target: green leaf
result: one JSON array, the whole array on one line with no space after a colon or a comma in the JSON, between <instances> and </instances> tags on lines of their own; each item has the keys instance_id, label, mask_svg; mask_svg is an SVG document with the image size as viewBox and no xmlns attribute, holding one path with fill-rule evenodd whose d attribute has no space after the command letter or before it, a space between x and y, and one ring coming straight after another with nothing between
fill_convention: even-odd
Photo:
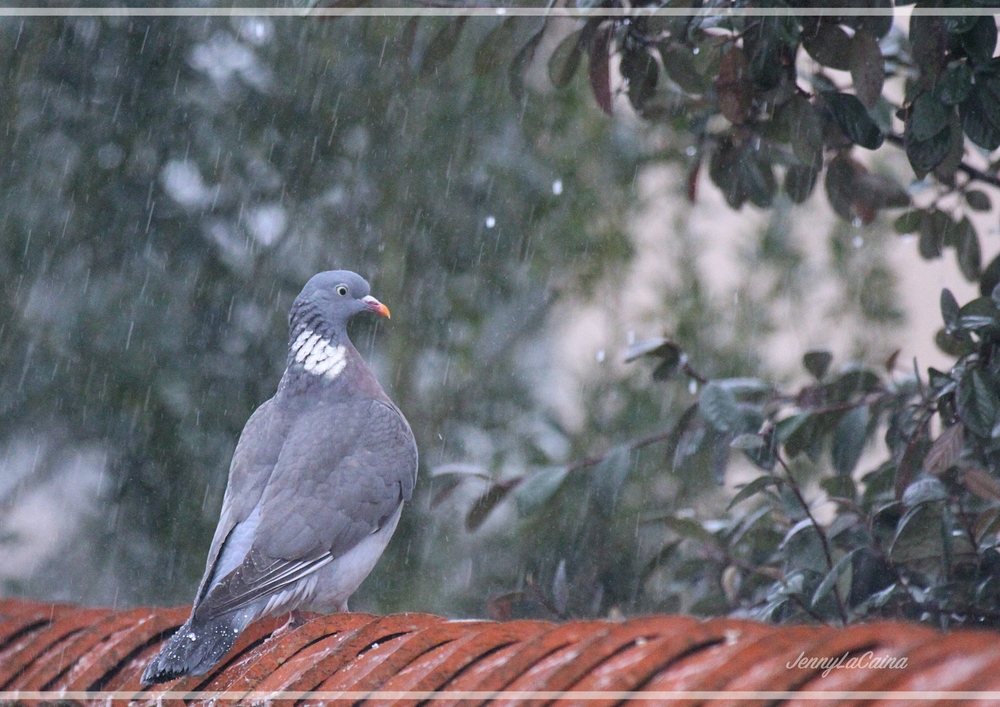
<instances>
[{"instance_id":1,"label":"green leaf","mask_svg":"<svg viewBox=\"0 0 1000 707\"><path fill-rule=\"evenodd\" d=\"M906 127L912 138L917 141L926 141L943 131L948 125L948 111L930 91L924 91L913 101Z\"/></svg>"},{"instance_id":2,"label":"green leaf","mask_svg":"<svg viewBox=\"0 0 1000 707\"><path fill-rule=\"evenodd\" d=\"M658 46L663 62L664 70L668 76L672 80L685 91L692 94L702 94L711 86L711 82L705 75L699 71L694 59L691 48L674 42L663 42Z\"/></svg>"},{"instance_id":3,"label":"green leaf","mask_svg":"<svg viewBox=\"0 0 1000 707\"><path fill-rule=\"evenodd\" d=\"M775 118L779 141L790 143L796 159L799 165L817 170L822 167L823 129L822 121L815 107L805 96L795 95L780 109Z\"/></svg>"},{"instance_id":4,"label":"green leaf","mask_svg":"<svg viewBox=\"0 0 1000 707\"><path fill-rule=\"evenodd\" d=\"M567 475L568 471L567 467L553 467L537 471L523 478L515 496L515 500L519 515L528 516L549 501L559 489Z\"/></svg>"},{"instance_id":5,"label":"green leaf","mask_svg":"<svg viewBox=\"0 0 1000 707\"><path fill-rule=\"evenodd\" d=\"M829 595L835 586L837 581L850 565L854 555L861 548L855 548L847 553L831 568L813 594L810 604L814 608L828 595Z\"/></svg>"},{"instance_id":6,"label":"green leaf","mask_svg":"<svg viewBox=\"0 0 1000 707\"><path fill-rule=\"evenodd\" d=\"M759 449L765 445L765 442L761 435L750 433L743 433L734 438L730 444L731 448L743 450L743 451Z\"/></svg>"},{"instance_id":7,"label":"green leaf","mask_svg":"<svg viewBox=\"0 0 1000 707\"><path fill-rule=\"evenodd\" d=\"M823 98L834 117L848 139L862 147L873 150L881 146L884 139L884 135L857 97L849 94L834 92L822 93Z\"/></svg>"},{"instance_id":8,"label":"green leaf","mask_svg":"<svg viewBox=\"0 0 1000 707\"><path fill-rule=\"evenodd\" d=\"M852 42L847 33L837 23L820 21L817 25L815 31L802 34L802 46L811 57L822 65L834 69L845 71L849 71L851 67Z\"/></svg>"},{"instance_id":9,"label":"green leaf","mask_svg":"<svg viewBox=\"0 0 1000 707\"><path fill-rule=\"evenodd\" d=\"M829 497L842 498L852 501L857 497L857 486L851 476L841 475L835 475L829 476L821 480L820 487L826 492ZM845 516L838 516L839 519Z\"/></svg>"},{"instance_id":10,"label":"green leaf","mask_svg":"<svg viewBox=\"0 0 1000 707\"><path fill-rule=\"evenodd\" d=\"M965 201L974 211L985 212L990 210L992 206L990 197L983 191L976 189L970 189L964 193Z\"/></svg>"},{"instance_id":11,"label":"green leaf","mask_svg":"<svg viewBox=\"0 0 1000 707\"><path fill-rule=\"evenodd\" d=\"M866 440L866 433L869 420L869 410L867 404L852 409L843 416L835 429L832 443L831 456L833 465L838 474L849 476L857 465L865 446Z\"/></svg>"},{"instance_id":12,"label":"green leaf","mask_svg":"<svg viewBox=\"0 0 1000 707\"><path fill-rule=\"evenodd\" d=\"M430 41L427 50L422 59L420 73L425 76L433 73L453 52L460 38L462 29L467 19L464 15L447 21L444 25Z\"/></svg>"},{"instance_id":13,"label":"green leaf","mask_svg":"<svg viewBox=\"0 0 1000 707\"><path fill-rule=\"evenodd\" d=\"M628 48L622 52L618 70L627 83L627 95L631 104L636 111L641 116L647 103L655 94L659 76L659 67L655 59L643 45L637 45Z\"/></svg>"},{"instance_id":14,"label":"green leaf","mask_svg":"<svg viewBox=\"0 0 1000 707\"><path fill-rule=\"evenodd\" d=\"M905 212L895 220L893 226L897 234L904 235L917 233L923 218L927 212L922 210L913 209Z\"/></svg>"},{"instance_id":15,"label":"green leaf","mask_svg":"<svg viewBox=\"0 0 1000 707\"><path fill-rule=\"evenodd\" d=\"M642 357L655 357L667 359L679 358L681 354L680 347L668 339L661 337L656 337L638 342L628 347L623 360L624 363L630 363Z\"/></svg>"},{"instance_id":16,"label":"green leaf","mask_svg":"<svg viewBox=\"0 0 1000 707\"><path fill-rule=\"evenodd\" d=\"M800 204L806 201L814 189L821 169L820 165L812 166L793 164L788 167L783 184L783 189L793 203Z\"/></svg>"},{"instance_id":17,"label":"green leaf","mask_svg":"<svg viewBox=\"0 0 1000 707\"><path fill-rule=\"evenodd\" d=\"M902 496L902 502L906 507L911 508L926 503L942 501L948 499L948 493L946 488L943 483L936 478L930 477L926 477L913 482L906 488Z\"/></svg>"},{"instance_id":18,"label":"green leaf","mask_svg":"<svg viewBox=\"0 0 1000 707\"><path fill-rule=\"evenodd\" d=\"M971 282L977 282L980 276L981 266L981 249L978 235L974 226L968 217L963 217L959 223L956 235L957 241L956 245L959 268L965 278Z\"/></svg>"},{"instance_id":19,"label":"green leaf","mask_svg":"<svg viewBox=\"0 0 1000 707\"><path fill-rule=\"evenodd\" d=\"M944 549L942 538L942 515L939 505L919 504L908 509L898 523L895 534L890 544L889 553L891 559L901 564L918 563L922 567L926 566L937 567Z\"/></svg>"},{"instance_id":20,"label":"green leaf","mask_svg":"<svg viewBox=\"0 0 1000 707\"><path fill-rule=\"evenodd\" d=\"M742 487L728 504L727 511L731 509L739 503L767 488L773 486L779 487L785 483L780 477L769 475L762 475Z\"/></svg>"},{"instance_id":21,"label":"green leaf","mask_svg":"<svg viewBox=\"0 0 1000 707\"><path fill-rule=\"evenodd\" d=\"M583 47L581 43L581 30L572 33L562 40L549 58L547 69L550 80L555 87L562 88L569 84L578 68L583 54Z\"/></svg>"},{"instance_id":22,"label":"green leaf","mask_svg":"<svg viewBox=\"0 0 1000 707\"><path fill-rule=\"evenodd\" d=\"M473 61L473 71L480 76L486 75L507 62L504 56L514 39L518 29L517 17L507 17L484 37L476 51Z\"/></svg>"},{"instance_id":23,"label":"green leaf","mask_svg":"<svg viewBox=\"0 0 1000 707\"><path fill-rule=\"evenodd\" d=\"M611 115L613 111L613 98L611 89L610 62L609 51L613 37L614 25L609 24L606 28L598 30L589 46L589 56L588 73L591 90L598 104L606 114Z\"/></svg>"},{"instance_id":24,"label":"green leaf","mask_svg":"<svg viewBox=\"0 0 1000 707\"><path fill-rule=\"evenodd\" d=\"M904 129L904 148L911 165L918 176L922 176L934 169L948 156L952 143L952 133L946 119L945 127L939 132L924 140L918 140L911 129L911 121L908 121Z\"/></svg>"},{"instance_id":25,"label":"green leaf","mask_svg":"<svg viewBox=\"0 0 1000 707\"><path fill-rule=\"evenodd\" d=\"M1000 146L1000 77L992 74L978 74L970 92L968 98L960 104L960 113L963 130L972 142L990 152Z\"/></svg>"},{"instance_id":26,"label":"green leaf","mask_svg":"<svg viewBox=\"0 0 1000 707\"><path fill-rule=\"evenodd\" d=\"M979 370L973 370L964 375L959 382L956 395L956 402L959 416L970 431L983 438L990 438L991 432L997 420L998 412L1000 408L1000 400L994 382L990 380L987 374Z\"/></svg>"},{"instance_id":27,"label":"green leaf","mask_svg":"<svg viewBox=\"0 0 1000 707\"><path fill-rule=\"evenodd\" d=\"M678 517L668 513L661 514L657 513L642 517L643 523L656 522L662 524L682 537L711 545L717 545L718 541L714 535L703 527L701 523L689 518Z\"/></svg>"},{"instance_id":28,"label":"green leaf","mask_svg":"<svg viewBox=\"0 0 1000 707\"><path fill-rule=\"evenodd\" d=\"M509 89L516 102L520 103L524 97L524 80L525 74L531 64L537 49L545 33L546 24L542 23L540 27L522 46L510 63L508 69L508 77Z\"/></svg>"},{"instance_id":29,"label":"green leaf","mask_svg":"<svg viewBox=\"0 0 1000 707\"><path fill-rule=\"evenodd\" d=\"M819 426L818 421L819 416L811 413L802 413L780 421L776 427L776 433L780 442L782 442L789 457L795 457L802 452L810 449L820 442L822 438L822 431Z\"/></svg>"},{"instance_id":30,"label":"green leaf","mask_svg":"<svg viewBox=\"0 0 1000 707\"><path fill-rule=\"evenodd\" d=\"M702 417L718 430L723 432L734 431L739 427L741 420L740 412L737 406L736 397L730 389L716 381L710 381L703 389L699 401Z\"/></svg>"},{"instance_id":31,"label":"green leaf","mask_svg":"<svg viewBox=\"0 0 1000 707\"><path fill-rule=\"evenodd\" d=\"M853 368L843 373L826 386L831 401L839 403L848 402L858 395L873 392L879 389L882 384L881 378L872 370L865 368Z\"/></svg>"},{"instance_id":32,"label":"green leaf","mask_svg":"<svg viewBox=\"0 0 1000 707\"><path fill-rule=\"evenodd\" d=\"M590 483L591 499L598 513L607 517L611 516L617 504L620 492L629 474L633 468L630 452L627 446L619 445L606 455L604 459L592 469Z\"/></svg>"},{"instance_id":33,"label":"green leaf","mask_svg":"<svg viewBox=\"0 0 1000 707\"><path fill-rule=\"evenodd\" d=\"M959 311L959 328L968 331L977 331L989 327L995 327L1000 328L1000 316L995 303L991 298L979 297L967 303Z\"/></svg>"},{"instance_id":34,"label":"green leaf","mask_svg":"<svg viewBox=\"0 0 1000 707\"><path fill-rule=\"evenodd\" d=\"M940 302L940 307L946 330L950 332L956 330L958 327L961 309L956 299L949 289L945 288L941 291Z\"/></svg>"},{"instance_id":35,"label":"green leaf","mask_svg":"<svg viewBox=\"0 0 1000 707\"><path fill-rule=\"evenodd\" d=\"M1000 285L1000 255L998 255L983 269L980 281L980 295L990 297L999 283Z\"/></svg>"},{"instance_id":36,"label":"green leaf","mask_svg":"<svg viewBox=\"0 0 1000 707\"><path fill-rule=\"evenodd\" d=\"M961 41L969 58L978 64L988 64L993 56L998 36L995 17L991 15L984 15L977 18L970 30L961 35Z\"/></svg>"},{"instance_id":37,"label":"green leaf","mask_svg":"<svg viewBox=\"0 0 1000 707\"><path fill-rule=\"evenodd\" d=\"M494 484L483 494L478 498L471 508L466 517L465 523L466 529L470 532L474 531L482 525L499 503L505 499L507 495L523 481L525 477L518 477L506 481Z\"/></svg>"},{"instance_id":38,"label":"green leaf","mask_svg":"<svg viewBox=\"0 0 1000 707\"><path fill-rule=\"evenodd\" d=\"M946 105L958 105L967 98L971 89L973 73L969 66L965 63L961 63L944 73L939 83L935 88L935 92L940 101Z\"/></svg>"},{"instance_id":39,"label":"green leaf","mask_svg":"<svg viewBox=\"0 0 1000 707\"><path fill-rule=\"evenodd\" d=\"M849 67L854 85L855 93L862 104L869 109L874 108L881 97L885 74L884 60L878 43L875 38L866 32L856 32L851 41Z\"/></svg>"},{"instance_id":40,"label":"green leaf","mask_svg":"<svg viewBox=\"0 0 1000 707\"><path fill-rule=\"evenodd\" d=\"M943 431L927 453L924 459L923 466L925 471L933 476L938 477L948 470L959 458L962 452L964 444L964 427L960 424L954 424Z\"/></svg>"},{"instance_id":41,"label":"green leaf","mask_svg":"<svg viewBox=\"0 0 1000 707\"><path fill-rule=\"evenodd\" d=\"M803 364L807 371L814 376L817 380L821 380L826 374L832 361L833 357L829 351L809 351L804 354L803 359Z\"/></svg>"}]
</instances>

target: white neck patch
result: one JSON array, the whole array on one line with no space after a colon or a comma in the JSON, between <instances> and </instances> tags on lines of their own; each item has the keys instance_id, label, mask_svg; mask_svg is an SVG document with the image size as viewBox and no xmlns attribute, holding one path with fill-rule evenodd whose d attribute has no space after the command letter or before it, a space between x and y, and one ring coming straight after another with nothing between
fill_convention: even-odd
<instances>
[{"instance_id":1,"label":"white neck patch","mask_svg":"<svg viewBox=\"0 0 1000 707\"><path fill-rule=\"evenodd\" d=\"M338 376L346 366L346 348L342 345L333 346L328 340L308 329L302 332L291 345L295 362L302 363L306 372L332 380Z\"/></svg>"}]
</instances>

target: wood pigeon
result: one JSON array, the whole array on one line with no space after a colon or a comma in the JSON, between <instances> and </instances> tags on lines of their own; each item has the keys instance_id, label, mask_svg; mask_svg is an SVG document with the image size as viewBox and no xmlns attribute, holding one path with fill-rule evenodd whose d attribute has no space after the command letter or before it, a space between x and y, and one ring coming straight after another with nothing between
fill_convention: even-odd
<instances>
[{"instance_id":1,"label":"wood pigeon","mask_svg":"<svg viewBox=\"0 0 1000 707\"><path fill-rule=\"evenodd\" d=\"M410 428L402 413L387 396L347 336L347 321L363 310L389 317L389 309L369 294L369 283L351 271L327 271L310 278L291 308L287 365L275 395L255 411L243 429L233 456L222 511L190 617L143 671L142 683L151 684L209 671L228 651L244 628L256 618L302 609L325 612L347 611L347 601L373 568L396 528L404 502L410 499L417 472L417 448Z\"/></svg>"}]
</instances>

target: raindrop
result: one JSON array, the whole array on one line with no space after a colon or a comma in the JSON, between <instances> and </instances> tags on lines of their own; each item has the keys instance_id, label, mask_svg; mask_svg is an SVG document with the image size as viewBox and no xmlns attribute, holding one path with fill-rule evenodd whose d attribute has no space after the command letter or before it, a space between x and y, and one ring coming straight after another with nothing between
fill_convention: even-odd
<instances>
[{"instance_id":1,"label":"raindrop","mask_svg":"<svg viewBox=\"0 0 1000 707\"><path fill-rule=\"evenodd\" d=\"M688 156L693 156L696 154L697 150L693 145L686 148L685 149L685 154Z\"/></svg>"},{"instance_id":2,"label":"raindrop","mask_svg":"<svg viewBox=\"0 0 1000 707\"><path fill-rule=\"evenodd\" d=\"M690 379L688 387L689 391L692 395L697 393L698 385L696 380Z\"/></svg>"},{"instance_id":3,"label":"raindrop","mask_svg":"<svg viewBox=\"0 0 1000 707\"><path fill-rule=\"evenodd\" d=\"M485 220L485 224L486 228L491 229L496 225L496 221L495 217L491 215L492 216L487 216Z\"/></svg>"},{"instance_id":4,"label":"raindrop","mask_svg":"<svg viewBox=\"0 0 1000 707\"><path fill-rule=\"evenodd\" d=\"M699 54L700 50L700 48L698 47L694 47L692 51L692 53L696 55Z\"/></svg>"},{"instance_id":5,"label":"raindrop","mask_svg":"<svg viewBox=\"0 0 1000 707\"><path fill-rule=\"evenodd\" d=\"M864 243L863 236L857 235L852 238L852 244L854 248L858 249L862 247Z\"/></svg>"},{"instance_id":6,"label":"raindrop","mask_svg":"<svg viewBox=\"0 0 1000 707\"><path fill-rule=\"evenodd\" d=\"M862 226L863 224L862 220L858 217L856 216L851 219L851 225L856 228Z\"/></svg>"},{"instance_id":7,"label":"raindrop","mask_svg":"<svg viewBox=\"0 0 1000 707\"><path fill-rule=\"evenodd\" d=\"M605 349L601 349L597 351L596 356L596 360L599 362L603 362L605 359Z\"/></svg>"},{"instance_id":8,"label":"raindrop","mask_svg":"<svg viewBox=\"0 0 1000 707\"><path fill-rule=\"evenodd\" d=\"M552 191L554 195L560 195L563 190L563 185L562 180L558 179L553 182L552 187Z\"/></svg>"},{"instance_id":9,"label":"raindrop","mask_svg":"<svg viewBox=\"0 0 1000 707\"><path fill-rule=\"evenodd\" d=\"M507 10L503 7L499 7L497 8L496 9L496 14L499 15L505 15Z\"/></svg>"}]
</instances>

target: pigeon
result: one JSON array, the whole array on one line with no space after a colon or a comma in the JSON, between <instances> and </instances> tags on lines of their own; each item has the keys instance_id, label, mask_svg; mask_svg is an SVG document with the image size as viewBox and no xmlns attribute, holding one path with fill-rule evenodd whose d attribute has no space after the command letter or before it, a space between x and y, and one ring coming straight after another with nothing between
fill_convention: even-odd
<instances>
[{"instance_id":1,"label":"pigeon","mask_svg":"<svg viewBox=\"0 0 1000 707\"><path fill-rule=\"evenodd\" d=\"M417 446L405 416L387 396L347 336L346 326L353 315L366 311L389 317L389 309L371 295L368 282L351 271L325 271L312 277L294 301L289 316L290 335L286 368L274 396L257 408L244 427L232 458L221 514L189 618L146 667L140 679L147 685L207 672L222 659L248 624L261 617L303 610L328 612L347 611L347 602L377 562L395 530L405 501L410 500L417 473Z\"/></svg>"}]
</instances>

